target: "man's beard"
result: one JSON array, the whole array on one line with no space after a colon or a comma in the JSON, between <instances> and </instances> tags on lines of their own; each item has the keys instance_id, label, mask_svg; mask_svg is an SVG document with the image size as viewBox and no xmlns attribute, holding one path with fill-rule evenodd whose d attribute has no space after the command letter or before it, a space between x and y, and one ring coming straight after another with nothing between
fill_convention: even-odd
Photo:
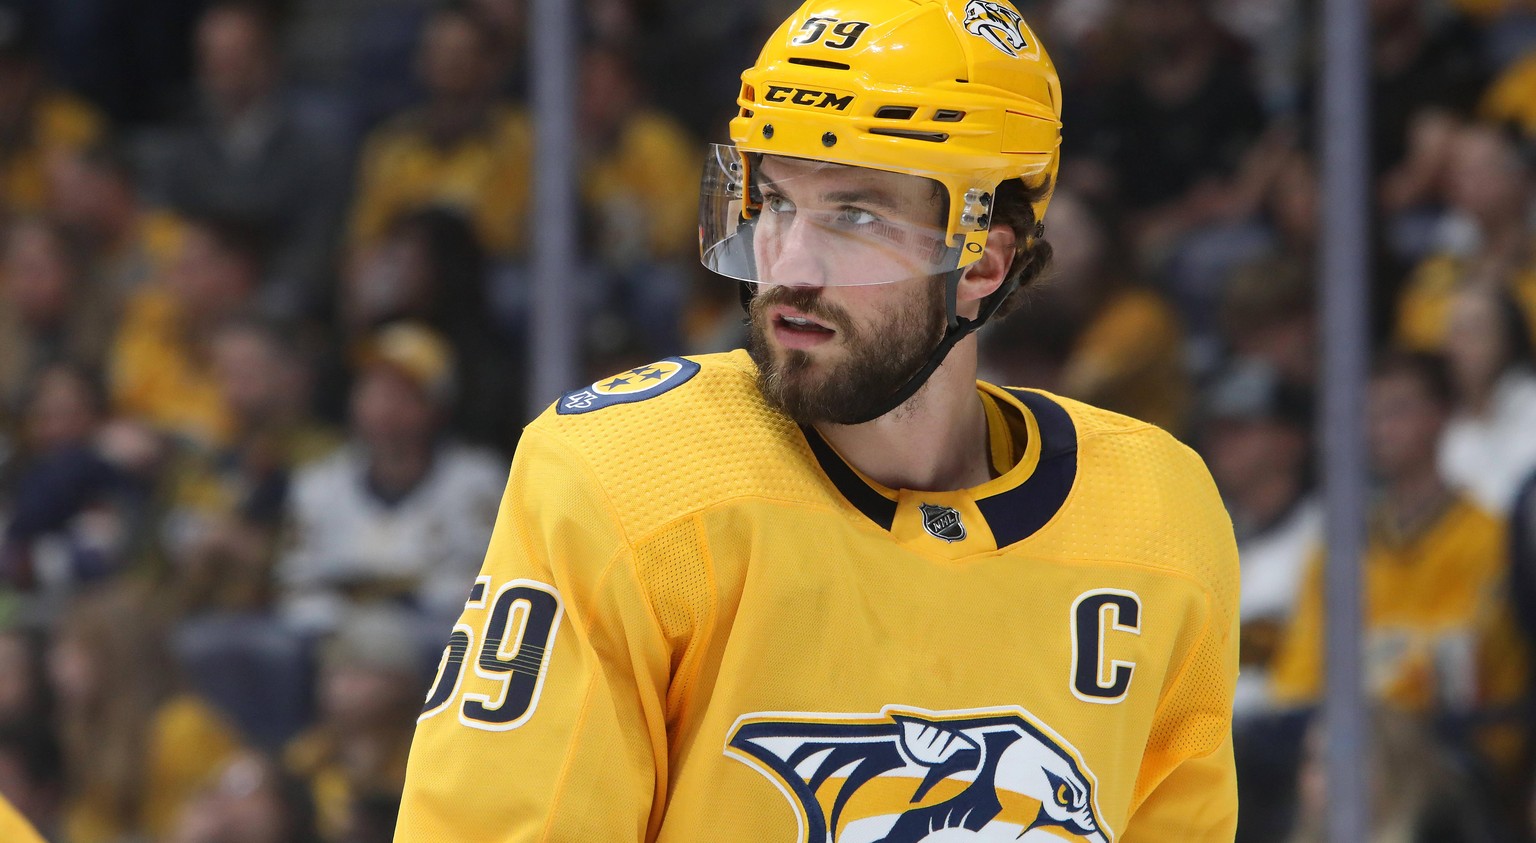
<instances>
[{"instance_id":1,"label":"man's beard","mask_svg":"<svg viewBox=\"0 0 1536 843\"><path fill-rule=\"evenodd\" d=\"M878 325L857 329L846 310L821 299L821 288L776 286L763 289L752 301L748 352L758 367L757 384L767 403L801 425L824 423L851 425L869 421L923 366L942 338L947 318L941 279L916 279L912 283L924 284L928 295L915 297ZM767 308L778 305L790 306L836 329L845 349L845 360L815 368L812 353L798 349L783 349L776 355L767 335L773 327L768 321Z\"/></svg>"}]
</instances>

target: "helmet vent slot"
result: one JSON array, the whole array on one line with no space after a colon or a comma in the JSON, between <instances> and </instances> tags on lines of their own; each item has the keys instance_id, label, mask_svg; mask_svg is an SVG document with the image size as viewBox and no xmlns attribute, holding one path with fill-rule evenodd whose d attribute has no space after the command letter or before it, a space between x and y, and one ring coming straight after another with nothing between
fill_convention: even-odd
<instances>
[{"instance_id":1,"label":"helmet vent slot","mask_svg":"<svg viewBox=\"0 0 1536 843\"><path fill-rule=\"evenodd\" d=\"M939 122L959 122L964 119L965 115L964 111L949 109L939 109L934 112L933 120Z\"/></svg>"},{"instance_id":2,"label":"helmet vent slot","mask_svg":"<svg viewBox=\"0 0 1536 843\"><path fill-rule=\"evenodd\" d=\"M911 119L915 115L917 108L909 106L883 106L877 110L874 116L878 119L907 120Z\"/></svg>"},{"instance_id":3,"label":"helmet vent slot","mask_svg":"<svg viewBox=\"0 0 1536 843\"><path fill-rule=\"evenodd\" d=\"M951 136L947 133L922 131L902 129L872 128L868 130L870 134L938 143L946 142Z\"/></svg>"},{"instance_id":4,"label":"helmet vent slot","mask_svg":"<svg viewBox=\"0 0 1536 843\"><path fill-rule=\"evenodd\" d=\"M826 60L798 57L791 57L787 61L792 64L828 69L841 70L850 70L851 66L849 64Z\"/></svg>"}]
</instances>

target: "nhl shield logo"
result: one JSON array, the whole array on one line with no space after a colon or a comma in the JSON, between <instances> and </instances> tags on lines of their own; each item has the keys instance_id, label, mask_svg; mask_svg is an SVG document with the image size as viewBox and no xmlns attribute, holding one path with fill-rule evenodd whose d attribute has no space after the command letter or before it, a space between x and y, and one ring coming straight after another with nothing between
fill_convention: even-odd
<instances>
[{"instance_id":1,"label":"nhl shield logo","mask_svg":"<svg viewBox=\"0 0 1536 843\"><path fill-rule=\"evenodd\" d=\"M920 507L924 528L930 535L947 542L952 543L964 540L967 534L959 512L951 507L923 503Z\"/></svg>"}]
</instances>

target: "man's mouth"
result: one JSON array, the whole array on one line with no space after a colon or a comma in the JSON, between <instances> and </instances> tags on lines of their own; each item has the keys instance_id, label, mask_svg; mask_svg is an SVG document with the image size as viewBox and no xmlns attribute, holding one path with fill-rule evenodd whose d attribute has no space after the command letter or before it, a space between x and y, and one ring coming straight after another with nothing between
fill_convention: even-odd
<instances>
[{"instance_id":1,"label":"man's mouth","mask_svg":"<svg viewBox=\"0 0 1536 843\"><path fill-rule=\"evenodd\" d=\"M835 331L807 317L786 315L780 315L778 319L779 323L791 329L795 330L829 334Z\"/></svg>"},{"instance_id":2,"label":"man's mouth","mask_svg":"<svg viewBox=\"0 0 1536 843\"><path fill-rule=\"evenodd\" d=\"M787 348L804 350L832 341L837 332L833 327L796 309L781 306L773 309L770 314L773 335L779 344Z\"/></svg>"}]
</instances>

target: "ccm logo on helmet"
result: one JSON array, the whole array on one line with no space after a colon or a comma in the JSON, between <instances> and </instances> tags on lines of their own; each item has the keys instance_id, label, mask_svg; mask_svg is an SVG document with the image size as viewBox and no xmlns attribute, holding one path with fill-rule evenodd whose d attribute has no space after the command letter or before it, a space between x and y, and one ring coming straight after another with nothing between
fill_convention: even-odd
<instances>
[{"instance_id":1,"label":"ccm logo on helmet","mask_svg":"<svg viewBox=\"0 0 1536 843\"><path fill-rule=\"evenodd\" d=\"M831 92L785 86L770 85L764 97L764 101L772 103L789 103L800 106L824 109L831 108L840 111L844 111L854 98L852 94L841 95Z\"/></svg>"}]
</instances>

